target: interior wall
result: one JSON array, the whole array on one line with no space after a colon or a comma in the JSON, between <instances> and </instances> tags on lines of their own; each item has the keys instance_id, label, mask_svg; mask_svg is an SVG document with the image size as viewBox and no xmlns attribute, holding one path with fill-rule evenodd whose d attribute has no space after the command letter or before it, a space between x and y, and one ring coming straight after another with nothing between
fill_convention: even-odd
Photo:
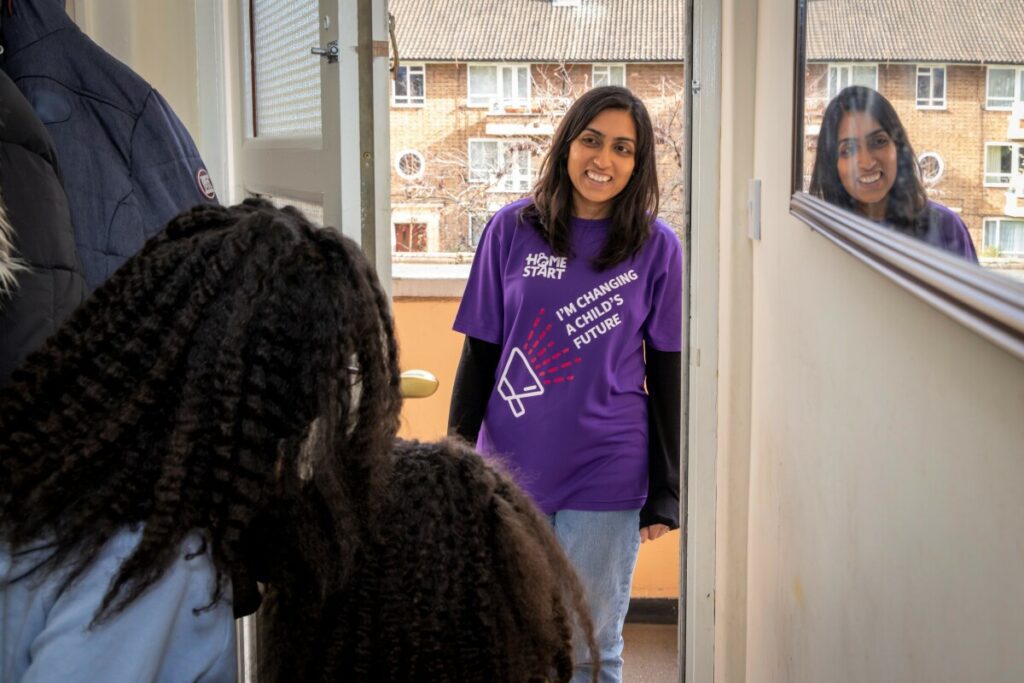
<instances>
[{"instance_id":1,"label":"interior wall","mask_svg":"<svg viewBox=\"0 0 1024 683\"><path fill-rule=\"evenodd\" d=\"M793 0L759 0L756 75L758 87L755 109L755 175L764 181L763 238L753 249L751 449L747 582L746 680L794 683L828 681L1020 681L1024 675L1024 586L1020 579L1024 553L1024 364L884 279L791 217L788 211L794 8Z\"/></svg>"},{"instance_id":2,"label":"interior wall","mask_svg":"<svg viewBox=\"0 0 1024 683\"><path fill-rule=\"evenodd\" d=\"M195 139L199 131L199 104L197 86L196 31L194 2L170 2L164 0L73 0L68 5L69 13L80 27L98 44L138 73L159 91Z\"/></svg>"},{"instance_id":3,"label":"interior wall","mask_svg":"<svg viewBox=\"0 0 1024 683\"><path fill-rule=\"evenodd\" d=\"M748 179L753 178L754 107L757 0L723 0L722 7L722 93L720 278L718 431L716 540L714 681L721 683L743 681L746 667L747 531L749 490L752 291L751 274L753 243L748 235L747 201Z\"/></svg>"}]
</instances>

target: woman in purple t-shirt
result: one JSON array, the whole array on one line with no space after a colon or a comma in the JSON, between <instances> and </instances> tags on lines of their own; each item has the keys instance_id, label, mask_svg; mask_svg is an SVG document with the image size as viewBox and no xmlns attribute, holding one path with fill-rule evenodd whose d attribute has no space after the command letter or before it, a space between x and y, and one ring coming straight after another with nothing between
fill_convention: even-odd
<instances>
[{"instance_id":1,"label":"woman in purple t-shirt","mask_svg":"<svg viewBox=\"0 0 1024 683\"><path fill-rule=\"evenodd\" d=\"M587 590L601 662L601 680L621 681L622 628L639 544L678 527L682 249L677 235L657 217L658 197L653 128L645 106L626 88L610 86L590 90L574 103L557 129L532 196L504 207L492 217L481 239L454 328L467 336L453 392L448 430L475 443L481 452L499 458L549 519ZM581 647L576 650L575 680L590 680L589 654Z\"/></svg>"},{"instance_id":2,"label":"woman in purple t-shirt","mask_svg":"<svg viewBox=\"0 0 1024 683\"><path fill-rule=\"evenodd\" d=\"M928 199L921 180L917 160L905 130L895 110L886 98L874 90L861 86L851 86L842 90L829 104L824 113L820 131L815 162L809 188L811 194L852 211L976 263L978 259L968 231L961 218L949 209Z\"/></svg>"}]
</instances>

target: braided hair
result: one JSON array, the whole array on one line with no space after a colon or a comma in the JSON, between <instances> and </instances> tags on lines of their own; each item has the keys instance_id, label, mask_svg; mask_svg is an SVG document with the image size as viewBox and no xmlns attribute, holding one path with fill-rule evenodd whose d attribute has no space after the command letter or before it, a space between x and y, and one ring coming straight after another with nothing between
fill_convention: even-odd
<instances>
[{"instance_id":1,"label":"braided hair","mask_svg":"<svg viewBox=\"0 0 1024 683\"><path fill-rule=\"evenodd\" d=\"M0 539L15 550L46 539L53 551L37 571L67 566L66 586L84 573L107 541L127 527L144 526L140 542L111 581L93 623L115 615L163 575L191 530L199 530L219 578L209 606L218 602L230 577L240 575L271 583L301 581L323 596L343 582L361 537L357 520L383 483L400 410L396 348L388 302L370 265L356 245L333 230L314 227L293 209L278 210L265 201L249 200L237 207L201 206L180 215L110 278L41 349L27 359L0 395ZM267 536L266 528L288 531Z\"/></svg>"},{"instance_id":2,"label":"braided hair","mask_svg":"<svg viewBox=\"0 0 1024 683\"><path fill-rule=\"evenodd\" d=\"M569 681L573 674L573 631L597 653L583 591L548 522L523 492L463 442L449 440L438 443L400 442L396 449L386 499L377 514L372 540L364 544L351 582L330 598L296 640L307 646L286 659L293 681L422 681L462 683L476 681ZM287 609L278 602L267 607Z\"/></svg>"}]
</instances>

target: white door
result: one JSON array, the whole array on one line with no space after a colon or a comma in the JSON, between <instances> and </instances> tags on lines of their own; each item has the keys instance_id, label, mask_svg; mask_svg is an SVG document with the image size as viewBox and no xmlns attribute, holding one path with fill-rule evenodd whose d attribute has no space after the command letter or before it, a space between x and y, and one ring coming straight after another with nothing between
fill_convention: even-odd
<instances>
[{"instance_id":1,"label":"white door","mask_svg":"<svg viewBox=\"0 0 1024 683\"><path fill-rule=\"evenodd\" d=\"M357 241L374 261L383 284L390 291L390 262L391 242L389 226L387 9L385 0L255 0L237 3L241 41L238 82L244 89L238 125L236 180L244 196L263 195L279 203L296 204L313 221L340 228L345 235Z\"/></svg>"}]
</instances>

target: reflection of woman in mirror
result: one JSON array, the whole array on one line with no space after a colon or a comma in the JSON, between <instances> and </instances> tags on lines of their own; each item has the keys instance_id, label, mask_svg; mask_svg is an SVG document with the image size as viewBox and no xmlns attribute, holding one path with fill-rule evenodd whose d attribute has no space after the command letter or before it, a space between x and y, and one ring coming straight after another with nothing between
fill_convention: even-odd
<instances>
[{"instance_id":1,"label":"reflection of woman in mirror","mask_svg":"<svg viewBox=\"0 0 1024 683\"><path fill-rule=\"evenodd\" d=\"M898 231L918 238L976 263L977 256L966 227L960 217L948 208L928 199L921 180L916 158L900 119L889 101L875 90L861 86L850 86L841 91L829 104L823 116L810 187L811 194L853 211L873 221L885 223Z\"/></svg>"}]
</instances>

